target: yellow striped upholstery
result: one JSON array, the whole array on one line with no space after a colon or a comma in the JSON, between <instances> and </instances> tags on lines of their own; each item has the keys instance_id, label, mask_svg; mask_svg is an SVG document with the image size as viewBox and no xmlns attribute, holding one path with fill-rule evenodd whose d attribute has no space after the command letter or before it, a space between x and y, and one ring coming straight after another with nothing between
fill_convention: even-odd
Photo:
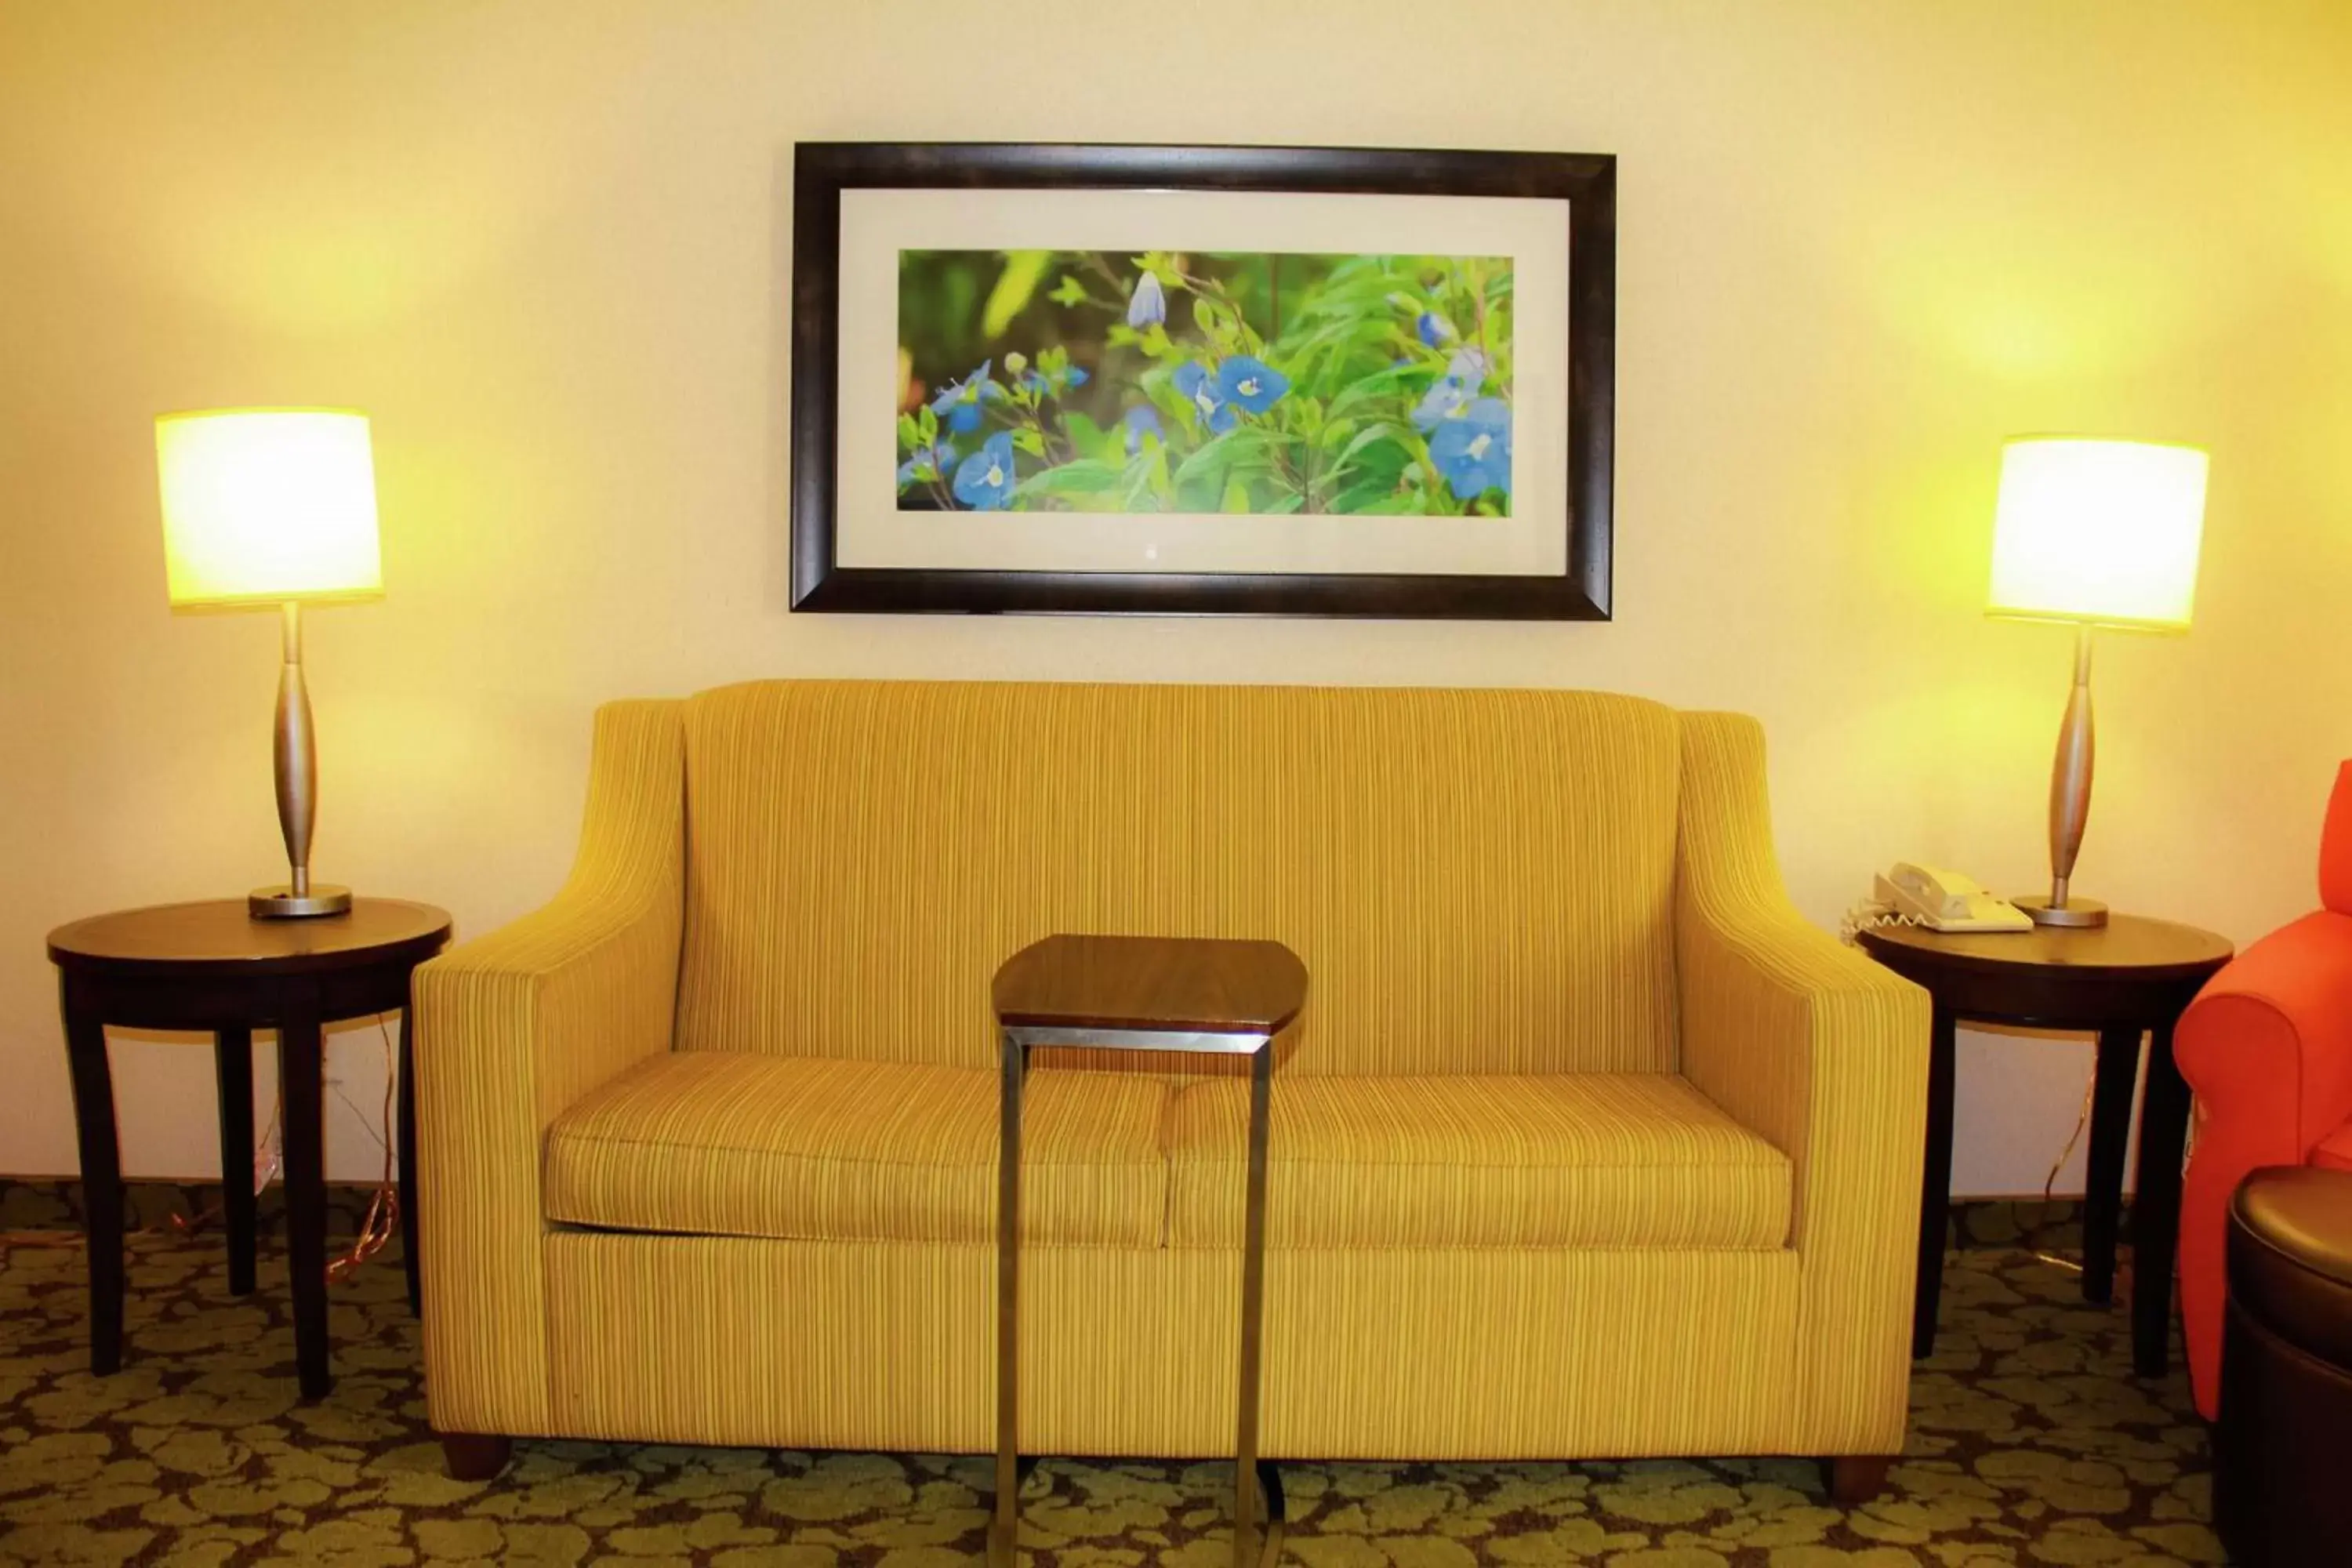
<instances>
[{"instance_id":1,"label":"yellow striped upholstery","mask_svg":"<svg viewBox=\"0 0 2352 1568\"><path fill-rule=\"evenodd\" d=\"M996 1234L1000 1077L984 1069L717 1052L677 1052L647 1060L589 1094L556 1121L548 1138L546 1214L558 1222L623 1229L818 1240L990 1241ZM1164 1240L1168 1182L1160 1133L1170 1089L1145 1076L1057 1071L1032 1074L1023 1110L1022 1233L1036 1242L1158 1247Z\"/></svg>"},{"instance_id":2,"label":"yellow striped upholstery","mask_svg":"<svg viewBox=\"0 0 2352 1568\"><path fill-rule=\"evenodd\" d=\"M1674 1068L1673 899L1677 752L1674 713L1639 700L1565 692L1055 685L773 682L717 689L691 700L688 721L690 886L677 1041L680 1049L738 1049L988 1067L997 1059L987 987L1005 956L1055 931L1272 938L1289 943L1309 968L1314 994L1288 1072L1661 1071Z\"/></svg>"},{"instance_id":3,"label":"yellow striped upholstery","mask_svg":"<svg viewBox=\"0 0 2352 1568\"><path fill-rule=\"evenodd\" d=\"M1751 721L1585 694L774 684L601 712L579 865L550 907L421 968L415 984L428 1414L439 1430L646 1440L977 1450L991 1440L993 1248L983 1239L806 1239L572 1228L550 1215L621 1215L633 1224L971 1234L981 1085L995 1061L985 982L1001 958L1051 929L1276 936L1299 950L1315 979L1303 1032L1281 1070L1273 1215L1286 1244L1268 1256L1268 1452L1374 1458L1892 1452L1901 1448L1928 1011L1922 993L1839 947L1790 910L1772 859L1760 736ZM1237 1087L1199 1076L1175 1091L1114 1052L1045 1053L1045 1058L1128 1068L1115 1082L1042 1065L1031 1083L1067 1097L1034 1153L1073 1184L1037 1211L1049 1234L1136 1234L1152 1162L1123 1162L1156 1114L1162 1219L1195 1245L1039 1245L1024 1254L1024 1444L1034 1452L1230 1453L1239 1283L1230 1215L1239 1194ZM818 1088L661 1099L709 1063L669 1051L733 1051ZM621 1124L624 1106L695 1147L692 1156L570 1144L568 1131ZM943 1157L903 1188L840 1159L861 1124L877 1142ZM856 1073L942 1074L919 1106L887 1106ZM1348 1177L1280 1152L1429 1157ZM1658 1155L1643 1194L1612 1160ZM805 1110L833 1105L839 1142L815 1138Z\"/></svg>"},{"instance_id":4,"label":"yellow striped upholstery","mask_svg":"<svg viewBox=\"0 0 2352 1568\"><path fill-rule=\"evenodd\" d=\"M1791 1240L1801 1259L1801 1333L1790 1451L1828 1454L1886 1454L1901 1449L1907 1402L1910 1306L1923 1153L1929 1005L1926 993L1807 924L1788 900L1771 848L1761 728L1742 715L1685 714L1681 852L1676 906L1685 1072L1704 1093L1792 1156L1797 1205Z\"/></svg>"},{"instance_id":5,"label":"yellow striped upholstery","mask_svg":"<svg viewBox=\"0 0 2352 1568\"><path fill-rule=\"evenodd\" d=\"M1437 1459L1790 1453L1798 1263L1790 1251L1542 1249L1272 1251L1266 1264L1263 1451L1275 1458ZM562 1436L610 1440L976 1453L993 1446L994 1251L986 1246L793 1242L558 1231L546 1242L555 1380L563 1392ZM1038 1247L1023 1254L1020 1442L1029 1455L1231 1456L1234 1440L1240 1258L1236 1250Z\"/></svg>"},{"instance_id":6,"label":"yellow striped upholstery","mask_svg":"<svg viewBox=\"0 0 2352 1568\"><path fill-rule=\"evenodd\" d=\"M1276 1082L1270 1102L1268 1240L1272 1247L1601 1247L1779 1248L1788 1239L1790 1163L1773 1145L1735 1122L1678 1076L1579 1074L1529 1077L1306 1077ZM1239 1247L1244 1231L1248 1087L1244 1081L1194 1083L1178 1094L1172 1117L1170 1242L1176 1247Z\"/></svg>"},{"instance_id":7,"label":"yellow striped upholstery","mask_svg":"<svg viewBox=\"0 0 2352 1568\"><path fill-rule=\"evenodd\" d=\"M421 1252L428 1411L440 1431L494 1433L555 1430L561 1401L550 1382L545 1284L538 1263L546 1224L541 1185L541 1139L548 1125L584 1091L669 1045L682 906L682 735L679 703L630 702L608 705L598 713L585 824L574 873L551 905L499 931L459 945L416 971L412 984L422 1233L433 1239Z\"/></svg>"}]
</instances>

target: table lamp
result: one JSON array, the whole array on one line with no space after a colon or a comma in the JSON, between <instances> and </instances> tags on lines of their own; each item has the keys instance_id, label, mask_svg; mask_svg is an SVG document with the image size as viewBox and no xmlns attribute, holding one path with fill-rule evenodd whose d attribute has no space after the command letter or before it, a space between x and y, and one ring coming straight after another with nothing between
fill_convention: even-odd
<instances>
[{"instance_id":1,"label":"table lamp","mask_svg":"<svg viewBox=\"0 0 2352 1568\"><path fill-rule=\"evenodd\" d=\"M1995 616L2065 621L2077 625L2073 691L2060 730L2048 804L2052 883L2049 895L2015 901L2037 924L2088 928L2106 923L2105 905L2070 896L2070 883L2090 806L2095 752L2090 681L2094 627L2185 632L2190 622L2202 523L2208 458L2194 447L2146 442L2038 437L2011 439L2005 447L1997 509L1988 613Z\"/></svg>"},{"instance_id":2,"label":"table lamp","mask_svg":"<svg viewBox=\"0 0 2352 1568\"><path fill-rule=\"evenodd\" d=\"M300 602L374 597L382 592L369 424L358 412L328 409L255 408L172 414L157 418L156 435L169 596L173 606L281 605L283 659L276 710L274 770L278 812L290 869L287 884L254 889L247 905L256 918L310 917L341 913L352 905L349 888L311 882L308 864L317 802L315 737L301 663Z\"/></svg>"}]
</instances>

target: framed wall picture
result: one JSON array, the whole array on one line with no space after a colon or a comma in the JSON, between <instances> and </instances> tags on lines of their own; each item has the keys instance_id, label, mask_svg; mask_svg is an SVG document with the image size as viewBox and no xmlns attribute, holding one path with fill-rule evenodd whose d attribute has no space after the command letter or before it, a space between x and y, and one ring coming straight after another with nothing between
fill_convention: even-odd
<instances>
[{"instance_id":1,"label":"framed wall picture","mask_svg":"<svg viewBox=\"0 0 2352 1568\"><path fill-rule=\"evenodd\" d=\"M1460 151L952 143L800 143L795 150L791 407L793 604L795 611L1264 614L1404 617L1607 619L1611 611L1615 162L1610 155Z\"/></svg>"}]
</instances>

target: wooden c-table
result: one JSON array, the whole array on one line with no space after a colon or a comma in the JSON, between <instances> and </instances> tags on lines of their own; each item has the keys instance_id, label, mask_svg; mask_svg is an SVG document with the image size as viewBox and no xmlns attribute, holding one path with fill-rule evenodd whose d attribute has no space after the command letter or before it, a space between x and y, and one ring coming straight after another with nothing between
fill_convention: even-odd
<instances>
[{"instance_id":1,"label":"wooden c-table","mask_svg":"<svg viewBox=\"0 0 2352 1568\"><path fill-rule=\"evenodd\" d=\"M446 945L451 919L439 908L397 900L361 897L345 914L298 919L253 919L241 898L125 910L73 922L50 933L47 952L58 969L84 1190L90 1291L92 1373L104 1376L121 1366L124 1300L123 1200L107 1026L212 1031L215 1039L231 1292L250 1293L255 1280L251 1035L257 1027L278 1030L289 1258L300 1390L307 1399L330 1390L326 1283L322 1026L343 1019L400 1011L397 1135L405 1257L412 1305L417 1295L412 1036L408 1007L410 972Z\"/></svg>"},{"instance_id":2,"label":"wooden c-table","mask_svg":"<svg viewBox=\"0 0 2352 1568\"><path fill-rule=\"evenodd\" d=\"M2135 1198L2132 1331L2136 1371L2150 1377L2163 1373L2168 1354L2182 1159L2191 1097L2173 1058L2173 1026L2201 986L2232 957L2232 945L2219 935L2183 924L2118 914L2098 928L2035 927L2032 931L1963 933L1892 924L1864 929L1857 941L1873 958L1928 990L1933 1000L1928 1112L1913 1342L1916 1357L1934 1351L1948 1209L1958 1024L1963 1020L2096 1033L2097 1049L2084 1226L2085 1300L2105 1304L2112 1297L2124 1163L2142 1033L2149 1037Z\"/></svg>"}]
</instances>

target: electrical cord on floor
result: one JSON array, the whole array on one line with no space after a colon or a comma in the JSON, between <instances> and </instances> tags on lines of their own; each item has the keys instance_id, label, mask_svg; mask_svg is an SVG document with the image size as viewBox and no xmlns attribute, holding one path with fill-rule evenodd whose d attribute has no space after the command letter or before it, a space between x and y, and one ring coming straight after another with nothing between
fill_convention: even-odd
<instances>
[{"instance_id":1,"label":"electrical cord on floor","mask_svg":"<svg viewBox=\"0 0 2352 1568\"><path fill-rule=\"evenodd\" d=\"M2077 1145L2089 1121L2095 1093L2095 1060L2090 1075L2086 1079L2077 1121L2065 1143L2051 1168L2042 1191L2042 1202L2046 1205L2053 1201L2053 1194L2056 1179ZM2032 1254L2037 1259L2076 1274L2084 1272L2084 1264L2036 1248Z\"/></svg>"},{"instance_id":2,"label":"electrical cord on floor","mask_svg":"<svg viewBox=\"0 0 2352 1568\"><path fill-rule=\"evenodd\" d=\"M396 1085L395 1055L383 1014L376 1016L384 1053L384 1091L378 1141L383 1155L380 1179L353 1244L346 1252L328 1263L329 1282L342 1280L383 1249L398 1229L400 1212L392 1136ZM352 1104L337 1087L338 1097Z\"/></svg>"},{"instance_id":3,"label":"electrical cord on floor","mask_svg":"<svg viewBox=\"0 0 2352 1568\"><path fill-rule=\"evenodd\" d=\"M384 1014L375 1016L384 1053L384 1092L379 1131L369 1130L383 1152L381 1174L357 1237L349 1249L328 1262L329 1282L344 1279L383 1248L399 1228L400 1211L392 1136L396 1089L395 1056ZM283 1110L282 1089L270 1120L256 1146L254 1164L244 1179L257 1180L257 1192L283 1171L277 1138ZM197 1235L222 1216L223 1207L215 1203L191 1215L171 1214L163 1220L126 1233L126 1239L169 1232L180 1236ZM85 1236L71 1230L0 1232L0 1262L10 1248L59 1248L82 1247ZM335 1092L367 1126L362 1110L336 1084ZM259 1172L263 1151L270 1151L268 1169Z\"/></svg>"}]
</instances>

